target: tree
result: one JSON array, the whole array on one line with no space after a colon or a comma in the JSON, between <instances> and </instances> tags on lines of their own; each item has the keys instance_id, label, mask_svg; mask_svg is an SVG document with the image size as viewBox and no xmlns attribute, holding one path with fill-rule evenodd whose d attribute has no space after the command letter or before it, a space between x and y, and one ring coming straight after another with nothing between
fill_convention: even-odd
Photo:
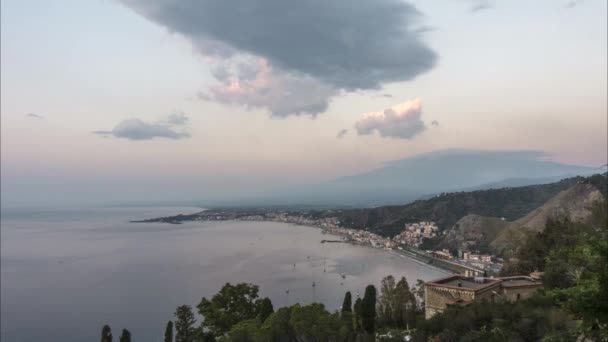
<instances>
[{"instance_id":1,"label":"tree","mask_svg":"<svg viewBox=\"0 0 608 342\"><path fill-rule=\"evenodd\" d=\"M295 333L290 325L291 313L293 307L285 307L279 309L268 317L260 328L260 334L259 336L261 341L290 341L295 339Z\"/></svg>"},{"instance_id":2,"label":"tree","mask_svg":"<svg viewBox=\"0 0 608 342\"><path fill-rule=\"evenodd\" d=\"M254 319L242 321L234 325L231 329L227 334L227 340L233 342L252 342L256 340L259 333L259 329L261 324L260 319Z\"/></svg>"},{"instance_id":3,"label":"tree","mask_svg":"<svg viewBox=\"0 0 608 342\"><path fill-rule=\"evenodd\" d=\"M101 342L112 342L113 337L111 332L111 328L107 324L103 326L101 334Z\"/></svg>"},{"instance_id":4,"label":"tree","mask_svg":"<svg viewBox=\"0 0 608 342\"><path fill-rule=\"evenodd\" d=\"M265 297L258 302L258 319L259 317L261 323L263 323L274 311L274 309L271 300L267 297Z\"/></svg>"},{"instance_id":5,"label":"tree","mask_svg":"<svg viewBox=\"0 0 608 342\"><path fill-rule=\"evenodd\" d=\"M571 245L554 246L546 259L545 275L543 279L548 288L553 288L550 294L557 303L576 318L581 320L580 330L583 336L592 340L601 340L608 337L608 215L605 207L607 202L603 201L595 204L594 215L591 226L596 228L591 230L579 226L577 230L581 236L577 244Z\"/></svg>"},{"instance_id":6,"label":"tree","mask_svg":"<svg viewBox=\"0 0 608 342\"><path fill-rule=\"evenodd\" d=\"M352 305L352 296L350 291L346 291L341 309L340 316L342 320L343 324L341 335L342 335L346 338L343 340L349 341L353 340L355 334L354 317Z\"/></svg>"},{"instance_id":7,"label":"tree","mask_svg":"<svg viewBox=\"0 0 608 342\"><path fill-rule=\"evenodd\" d=\"M348 312L352 312L352 296L350 291L347 291L345 294L341 310L342 312L343 313Z\"/></svg>"},{"instance_id":8,"label":"tree","mask_svg":"<svg viewBox=\"0 0 608 342\"><path fill-rule=\"evenodd\" d=\"M355 332L359 332L363 331L362 322L362 302L361 298L357 298L354 304L354 320L353 318Z\"/></svg>"},{"instance_id":9,"label":"tree","mask_svg":"<svg viewBox=\"0 0 608 342\"><path fill-rule=\"evenodd\" d=\"M131 342L131 334L127 329L123 329L119 341L122 342Z\"/></svg>"},{"instance_id":10,"label":"tree","mask_svg":"<svg viewBox=\"0 0 608 342\"><path fill-rule=\"evenodd\" d=\"M164 342L173 342L173 323L172 321L168 321L166 327L164 337Z\"/></svg>"},{"instance_id":11,"label":"tree","mask_svg":"<svg viewBox=\"0 0 608 342\"><path fill-rule=\"evenodd\" d=\"M378 321L387 326L395 326L394 318L393 317L395 313L396 307L400 304L396 302L395 291L395 280L393 276L389 275L382 279L381 283L380 294L377 307L378 311Z\"/></svg>"},{"instance_id":12,"label":"tree","mask_svg":"<svg viewBox=\"0 0 608 342\"><path fill-rule=\"evenodd\" d=\"M376 327L376 288L372 285L368 285L365 290L365 294L363 299L361 303L361 321L363 330L369 334L374 334Z\"/></svg>"},{"instance_id":13,"label":"tree","mask_svg":"<svg viewBox=\"0 0 608 342\"><path fill-rule=\"evenodd\" d=\"M214 336L222 336L229 331L232 326L242 321L256 318L259 312L260 302L258 295L259 288L255 285L244 283L233 285L226 283L219 292L210 299L203 298L197 307L199 312L203 318L202 327L207 328Z\"/></svg>"},{"instance_id":14,"label":"tree","mask_svg":"<svg viewBox=\"0 0 608 342\"><path fill-rule=\"evenodd\" d=\"M193 312L191 307L187 305L182 305L177 308L174 316L176 317L175 324L175 342L193 342L196 335L194 326L196 322Z\"/></svg>"},{"instance_id":15,"label":"tree","mask_svg":"<svg viewBox=\"0 0 608 342\"><path fill-rule=\"evenodd\" d=\"M415 295L412 292L405 277L402 277L396 285L394 292L394 306L392 320L396 327L401 328L413 327L416 321L417 303Z\"/></svg>"},{"instance_id":16,"label":"tree","mask_svg":"<svg viewBox=\"0 0 608 342\"><path fill-rule=\"evenodd\" d=\"M325 310L323 304L318 303L314 303L309 305L303 306L297 304L292 307L291 317L289 322L295 333L298 341L336 341L340 335L343 323L337 314L331 314Z\"/></svg>"}]
</instances>

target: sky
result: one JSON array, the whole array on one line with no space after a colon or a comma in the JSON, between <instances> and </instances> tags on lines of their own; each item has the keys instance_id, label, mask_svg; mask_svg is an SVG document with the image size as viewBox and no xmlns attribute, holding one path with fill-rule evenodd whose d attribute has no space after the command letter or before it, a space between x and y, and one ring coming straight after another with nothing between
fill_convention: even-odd
<instances>
[{"instance_id":1,"label":"sky","mask_svg":"<svg viewBox=\"0 0 608 342\"><path fill-rule=\"evenodd\" d=\"M158 199L179 200L280 188L296 184L312 184L372 170L389 161L445 149L522 150L542 151L558 162L595 166L607 163L607 3L603 0L512 0L356 1L212 0L156 1L134 0L49 1L7 0L1 2L1 140L2 204L111 202Z\"/></svg>"}]
</instances>

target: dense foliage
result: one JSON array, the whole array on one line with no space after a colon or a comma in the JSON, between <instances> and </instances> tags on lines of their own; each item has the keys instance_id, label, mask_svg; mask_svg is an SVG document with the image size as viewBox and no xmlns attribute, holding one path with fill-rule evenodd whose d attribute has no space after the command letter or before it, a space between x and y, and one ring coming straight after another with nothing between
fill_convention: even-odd
<instances>
[{"instance_id":1,"label":"dense foliage","mask_svg":"<svg viewBox=\"0 0 608 342\"><path fill-rule=\"evenodd\" d=\"M202 327L208 330L215 336L220 336L228 332L232 326L240 322L253 319L258 318L262 321L273 312L273 307L269 298L260 299L258 295L259 290L258 286L244 283L233 285L228 283L223 286L221 290L209 300L204 297L197 307L201 316L203 317Z\"/></svg>"},{"instance_id":2,"label":"dense foliage","mask_svg":"<svg viewBox=\"0 0 608 342\"><path fill-rule=\"evenodd\" d=\"M429 320L420 322L415 335L415 341L435 340L440 341L539 341L543 339L555 341L571 341L575 340L573 333L573 323L567 316L565 312L554 306L550 298L539 296L529 300L512 303L491 303L485 302L475 303L466 307L454 307L447 310L442 314L436 315Z\"/></svg>"},{"instance_id":3,"label":"dense foliage","mask_svg":"<svg viewBox=\"0 0 608 342\"><path fill-rule=\"evenodd\" d=\"M545 230L539 233L529 236L512 260L506 264L502 271L503 275L509 275L537 270L544 271L544 283L550 297L580 322L580 334L597 338L602 335L608 339L608 210L606 200L594 204L592 222L584 224L571 222L567 219L553 219L548 221Z\"/></svg>"}]
</instances>

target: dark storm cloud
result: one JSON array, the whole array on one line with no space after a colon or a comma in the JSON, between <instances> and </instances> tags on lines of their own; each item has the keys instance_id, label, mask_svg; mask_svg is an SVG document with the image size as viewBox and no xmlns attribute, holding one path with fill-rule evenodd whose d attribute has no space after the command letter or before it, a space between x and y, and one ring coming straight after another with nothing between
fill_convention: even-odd
<instances>
[{"instance_id":1,"label":"dark storm cloud","mask_svg":"<svg viewBox=\"0 0 608 342\"><path fill-rule=\"evenodd\" d=\"M184 125L189 119L182 113L175 113L177 114L172 114L165 120L158 122L149 123L139 119L135 118L124 120L119 123L110 131L95 131L92 133L105 137L109 137L122 138L130 140L150 140L156 138L164 138L177 140L190 137L190 134L185 131L174 130L176 125Z\"/></svg>"},{"instance_id":2,"label":"dark storm cloud","mask_svg":"<svg viewBox=\"0 0 608 342\"><path fill-rule=\"evenodd\" d=\"M315 88L332 87L335 91L326 97L333 96L338 90L375 89L387 82L410 80L434 67L438 56L421 39L418 22L422 15L414 6L400 0L353 1L349 0L317 0L299 1L277 0L163 0L159 1L123 0L126 5L146 18L188 38L201 54L224 59L245 55L261 58L268 63L272 80L279 80L299 78L311 79L318 83ZM237 71L238 79L256 77L256 68L249 70L245 69ZM225 82L228 74L225 68L218 68L213 73L218 80ZM313 99L317 104L329 102L315 94ZM273 109L263 102L255 105ZM240 85L233 80L226 85ZM261 90L248 92L257 95ZM315 115L314 111L301 111ZM292 84L280 81L283 86ZM274 83L266 88L273 89ZM298 107L306 107L304 102Z\"/></svg>"}]
</instances>

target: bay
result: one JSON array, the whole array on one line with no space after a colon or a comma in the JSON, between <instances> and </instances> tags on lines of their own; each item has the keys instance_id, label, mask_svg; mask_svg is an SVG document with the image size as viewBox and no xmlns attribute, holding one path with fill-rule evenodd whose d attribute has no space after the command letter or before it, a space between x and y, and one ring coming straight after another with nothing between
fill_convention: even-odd
<instances>
[{"instance_id":1,"label":"bay","mask_svg":"<svg viewBox=\"0 0 608 342\"><path fill-rule=\"evenodd\" d=\"M98 339L103 324L110 324L116 337L126 327L137 341L160 341L167 321L172 319L175 308L180 304L196 305L203 296L210 297L226 283L249 282L260 286L260 295L270 297L275 308L296 303L323 302L330 311L338 310L346 290L360 296L368 284L378 285L384 276L391 274L398 278L405 276L412 287L418 279L427 280L443 276L445 272L385 250L341 243L319 243L328 237L317 228L270 222L189 222L179 225L156 223L129 223L130 220L195 212L199 208L151 207L125 207L119 208L47 209L3 209L1 225L1 268L0 337L2 341L81 341Z\"/></svg>"}]
</instances>

